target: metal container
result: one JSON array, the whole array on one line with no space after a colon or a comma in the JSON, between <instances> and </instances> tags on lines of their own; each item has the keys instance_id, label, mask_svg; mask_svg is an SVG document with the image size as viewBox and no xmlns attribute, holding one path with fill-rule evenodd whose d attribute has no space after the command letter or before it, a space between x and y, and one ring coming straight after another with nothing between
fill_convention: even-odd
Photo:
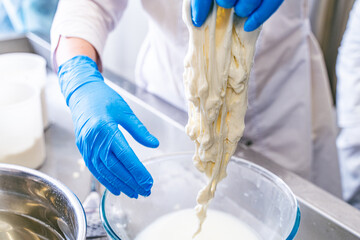
<instances>
[{"instance_id":1,"label":"metal container","mask_svg":"<svg viewBox=\"0 0 360 240\"><path fill-rule=\"evenodd\" d=\"M0 239L5 240L10 240L25 239L29 240L36 239L54 239L81 240L85 239L86 233L86 224L85 213L79 200L69 189L59 182L40 172L28 168L7 164L0 164Z\"/></svg>"}]
</instances>

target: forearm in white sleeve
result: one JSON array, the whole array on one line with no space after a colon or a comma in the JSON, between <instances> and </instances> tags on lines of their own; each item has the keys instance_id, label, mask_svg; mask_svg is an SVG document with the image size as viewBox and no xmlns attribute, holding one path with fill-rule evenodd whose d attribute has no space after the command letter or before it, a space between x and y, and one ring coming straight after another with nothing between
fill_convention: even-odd
<instances>
[{"instance_id":1,"label":"forearm in white sleeve","mask_svg":"<svg viewBox=\"0 0 360 240\"><path fill-rule=\"evenodd\" d=\"M66 37L75 37L83 39L87 41L95 48L101 60L102 52L109 32L113 30L120 19L127 4L127 0L60 0L58 6L51 30L51 45L52 57L55 52L61 36ZM54 63L56 69L56 63Z\"/></svg>"}]
</instances>

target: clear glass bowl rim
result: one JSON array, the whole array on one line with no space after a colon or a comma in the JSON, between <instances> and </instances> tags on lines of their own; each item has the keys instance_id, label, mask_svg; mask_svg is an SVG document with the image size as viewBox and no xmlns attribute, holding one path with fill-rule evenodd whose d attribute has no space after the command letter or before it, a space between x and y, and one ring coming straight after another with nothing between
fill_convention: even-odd
<instances>
[{"instance_id":1,"label":"clear glass bowl rim","mask_svg":"<svg viewBox=\"0 0 360 240\"><path fill-rule=\"evenodd\" d=\"M234 156L232 156L231 161L244 166L261 175L276 184L292 198L294 202L294 212L296 212L293 228L286 240L293 240L297 234L300 224L301 214L299 206L296 197L292 191L284 181L273 173L261 166L244 159ZM104 228L109 236L113 239L118 240L125 240L120 238L119 238L115 232L112 228L106 216L105 207L106 200L109 193L110 192L106 189L103 194L100 205L100 210L99 208L101 218ZM143 160L144 165L152 164L163 161L167 161L171 158L176 157L188 155L193 155L193 152L182 152L180 153L162 154L157 156L151 157L147 159Z\"/></svg>"}]
</instances>

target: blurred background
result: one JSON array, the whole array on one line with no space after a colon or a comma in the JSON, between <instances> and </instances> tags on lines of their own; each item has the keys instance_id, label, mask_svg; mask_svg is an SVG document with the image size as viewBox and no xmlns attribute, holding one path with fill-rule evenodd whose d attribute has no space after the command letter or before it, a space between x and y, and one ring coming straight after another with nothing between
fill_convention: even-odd
<instances>
[{"instance_id":1,"label":"blurred background","mask_svg":"<svg viewBox=\"0 0 360 240\"><path fill-rule=\"evenodd\" d=\"M48 39L53 17L54 17L58 2L58 0L0 0L0 32L1 36L5 36L10 34L19 33L33 32L38 34Z\"/></svg>"},{"instance_id":2,"label":"blurred background","mask_svg":"<svg viewBox=\"0 0 360 240\"><path fill-rule=\"evenodd\" d=\"M336 83L336 79L335 68L338 50L345 30L349 14L355 1L353 0L312 0L311 2L312 6L311 7L310 18L312 29L315 35L319 42L324 55L326 65L329 76L330 84L332 92L334 102L335 104Z\"/></svg>"},{"instance_id":3,"label":"blurred background","mask_svg":"<svg viewBox=\"0 0 360 240\"><path fill-rule=\"evenodd\" d=\"M134 79L134 69L138 51L147 31L147 25L146 16L141 6L140 0L132 0L128 2L128 6L122 19L115 30L109 37L105 50L103 60L105 67L113 72L130 80ZM354 0L310 0L311 7L310 18L312 29L319 42L324 54L333 96L335 96L336 88L335 64L338 50ZM57 8L58 0L0 0L0 38L8 35L21 33L32 32L49 41L49 34L53 17ZM123 54L111 54L114 52L120 52Z\"/></svg>"}]
</instances>

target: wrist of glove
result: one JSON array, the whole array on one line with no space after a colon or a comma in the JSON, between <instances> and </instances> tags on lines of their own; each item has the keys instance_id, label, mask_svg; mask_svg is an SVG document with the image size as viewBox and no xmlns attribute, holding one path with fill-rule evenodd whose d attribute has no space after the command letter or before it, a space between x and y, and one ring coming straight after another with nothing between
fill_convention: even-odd
<instances>
[{"instance_id":1,"label":"wrist of glove","mask_svg":"<svg viewBox=\"0 0 360 240\"><path fill-rule=\"evenodd\" d=\"M244 26L244 30L249 32L253 31L259 27L279 8L283 1L284 0L216 0L216 4L224 8L234 8L234 12L240 17L247 18ZM191 0L191 11L193 24L197 27L201 27L205 21L209 13L212 8L214 1L212 0Z\"/></svg>"},{"instance_id":2,"label":"wrist of glove","mask_svg":"<svg viewBox=\"0 0 360 240\"><path fill-rule=\"evenodd\" d=\"M87 167L98 180L115 195L119 195L121 191L131 198L137 198L139 194L145 196L150 195L153 180L150 174L139 160L129 145L118 127L119 124L130 133L134 139L145 146L153 148L157 147L159 143L157 139L147 131L145 127L135 115L127 104L118 93L105 84L102 76L93 60L85 56L78 56L69 60L59 67L58 73L61 90L71 111L73 121L75 129L76 143L79 150L83 157Z\"/></svg>"}]
</instances>

